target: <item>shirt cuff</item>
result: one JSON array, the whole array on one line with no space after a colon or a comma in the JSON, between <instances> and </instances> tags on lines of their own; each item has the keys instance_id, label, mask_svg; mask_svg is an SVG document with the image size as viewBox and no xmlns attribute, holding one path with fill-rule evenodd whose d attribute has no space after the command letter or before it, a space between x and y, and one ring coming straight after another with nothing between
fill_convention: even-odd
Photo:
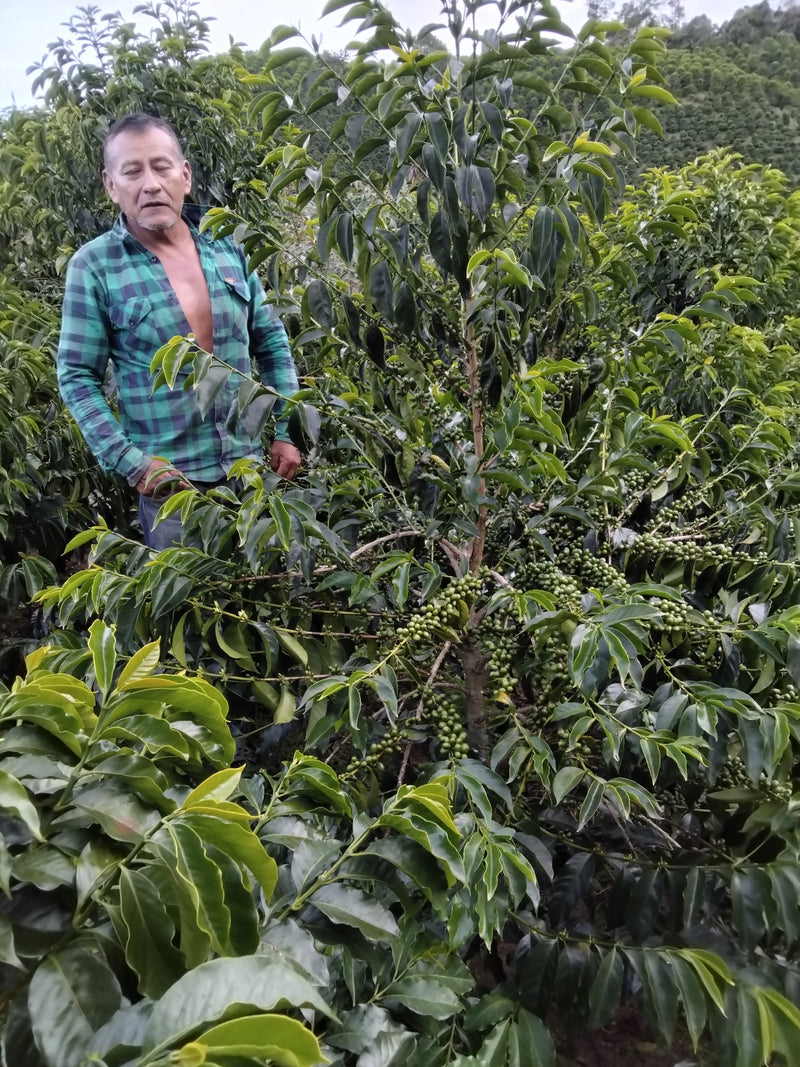
<instances>
[{"instance_id":1,"label":"shirt cuff","mask_svg":"<svg viewBox=\"0 0 800 1067\"><path fill-rule=\"evenodd\" d=\"M287 443L294 444L288 428L289 421L288 417L283 417L276 422L274 438L275 440Z\"/></svg>"},{"instance_id":2,"label":"shirt cuff","mask_svg":"<svg viewBox=\"0 0 800 1067\"><path fill-rule=\"evenodd\" d=\"M149 467L154 458L134 446L129 449L121 460L117 469L132 487L136 486Z\"/></svg>"}]
</instances>

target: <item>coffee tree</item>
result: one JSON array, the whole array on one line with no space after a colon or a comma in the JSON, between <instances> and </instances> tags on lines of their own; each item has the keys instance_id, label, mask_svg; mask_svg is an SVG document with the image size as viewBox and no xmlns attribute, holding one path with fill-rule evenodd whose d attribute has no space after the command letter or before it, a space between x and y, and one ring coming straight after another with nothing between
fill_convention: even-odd
<instances>
[{"instance_id":1,"label":"coffee tree","mask_svg":"<svg viewBox=\"0 0 800 1067\"><path fill-rule=\"evenodd\" d=\"M64 632L61 671L79 676L92 668L73 632L113 624L116 654L136 664L143 644L166 672L224 694L246 773L217 795L251 826L279 873L271 893L249 881L258 906L233 907L234 882L212 823L193 820L190 853L203 867L188 913L173 887L158 895L188 801L159 779L167 828L123 866L93 904L109 912L119 953L104 952L136 1014L156 1018L228 957L253 954L253 931L316 979L324 1004L297 996L329 1061L348 1064L554 1064L553 1022L602 1027L633 997L664 1042L680 1020L696 1046L709 1033L719 1064L794 1063L800 1039L795 955L798 840L793 782L798 720L796 329L790 298L796 276L798 205L779 173L717 154L677 173L649 172L637 189L624 189L620 166L641 127L658 128L647 103L671 100L658 74L662 37L652 30L610 46L615 25L591 22L574 38L549 5L449 3L422 41L406 35L378 2L328 4L358 26L360 41L345 68L308 49L273 48L262 72L244 76L264 167L246 182L251 210L212 209L205 224L242 241L289 330L303 375L290 422L307 461L298 482L284 487L260 464L240 464L243 492L177 493L163 509L182 513L186 542L156 555L104 525L76 537L71 548L92 544L91 564L38 598ZM231 369L177 338L153 358L154 387L184 385L206 410ZM148 974L113 911L130 882L158 911L174 952ZM150 1063L222 1016L210 1013L132 1041L106 1062ZM242 381L238 417L267 427L275 397ZM111 737L135 768L151 742L134 730ZM16 949L21 985L50 966L50 944L36 957ZM281 68L298 61L308 69L291 96L281 89ZM151 775L112 767L146 801ZM104 774L98 747L81 765ZM116 697L85 675L101 704ZM87 1036L84 1051L110 1049Z\"/></svg>"}]
</instances>

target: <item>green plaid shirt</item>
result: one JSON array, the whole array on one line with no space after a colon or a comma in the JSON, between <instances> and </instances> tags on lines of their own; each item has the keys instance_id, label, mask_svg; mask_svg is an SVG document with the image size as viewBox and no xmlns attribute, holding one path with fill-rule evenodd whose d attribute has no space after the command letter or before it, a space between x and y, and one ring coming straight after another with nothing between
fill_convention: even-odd
<instances>
[{"instance_id":1,"label":"green plaid shirt","mask_svg":"<svg viewBox=\"0 0 800 1067\"><path fill-rule=\"evenodd\" d=\"M185 336L191 331L160 261L129 233L121 216L110 231L78 249L68 267L57 363L61 395L102 467L119 473L134 485L155 455L164 457L193 481L213 482L224 478L235 459L264 456L260 439L249 436L242 424L226 427L235 408L240 378L232 373L203 420L192 390L161 388L153 393L149 364L156 350L176 335ZM214 240L209 232L197 232L203 208L185 204L184 217L192 232L209 290L213 316L214 355L252 378L254 362L262 382L286 398L299 389L285 329L266 304L264 289L255 274L248 274L244 253L229 239ZM110 359L116 381L119 419L113 414L102 389ZM285 425L278 425L277 439L289 440ZM279 416L284 405L279 401L275 410Z\"/></svg>"}]
</instances>

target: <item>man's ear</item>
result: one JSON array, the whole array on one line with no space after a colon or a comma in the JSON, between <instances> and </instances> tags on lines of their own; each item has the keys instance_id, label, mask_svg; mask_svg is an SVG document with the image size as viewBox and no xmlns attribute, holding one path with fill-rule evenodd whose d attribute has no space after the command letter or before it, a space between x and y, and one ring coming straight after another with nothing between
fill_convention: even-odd
<instances>
[{"instance_id":1,"label":"man's ear","mask_svg":"<svg viewBox=\"0 0 800 1067\"><path fill-rule=\"evenodd\" d=\"M102 179L104 187L109 196L114 203L118 203L117 196L115 195L113 179L105 169L102 171Z\"/></svg>"}]
</instances>

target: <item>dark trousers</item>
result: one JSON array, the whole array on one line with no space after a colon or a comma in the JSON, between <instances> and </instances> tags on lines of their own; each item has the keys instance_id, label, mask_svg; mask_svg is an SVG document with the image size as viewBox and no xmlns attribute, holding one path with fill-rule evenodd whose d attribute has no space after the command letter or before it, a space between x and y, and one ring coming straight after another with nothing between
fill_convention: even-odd
<instances>
[{"instance_id":1,"label":"dark trousers","mask_svg":"<svg viewBox=\"0 0 800 1067\"><path fill-rule=\"evenodd\" d=\"M154 526L158 511L169 498L168 496L155 497L140 494L138 512L144 541L147 546L157 551L182 543L183 528L178 510ZM199 492L204 492L222 485L228 484L237 491L240 487L239 482L223 479L213 483L192 483Z\"/></svg>"}]
</instances>

